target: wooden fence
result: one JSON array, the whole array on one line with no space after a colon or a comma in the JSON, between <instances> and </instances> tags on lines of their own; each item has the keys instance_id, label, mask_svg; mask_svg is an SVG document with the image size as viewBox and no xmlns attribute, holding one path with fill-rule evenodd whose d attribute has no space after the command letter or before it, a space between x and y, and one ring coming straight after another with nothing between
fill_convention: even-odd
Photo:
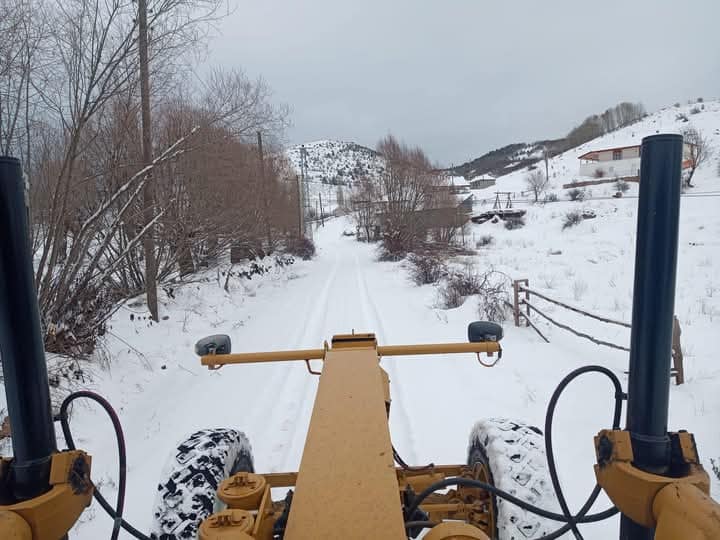
<instances>
[{"instance_id":1,"label":"wooden fence","mask_svg":"<svg viewBox=\"0 0 720 540\"><path fill-rule=\"evenodd\" d=\"M630 329L632 324L622 321L597 315L555 299L530 288L528 279L513 280L513 304L506 303L513 310L515 326L521 326L521 320L525 322L526 326L533 328L544 341L549 344L549 340L534 323L531 319L531 312L535 313L550 323L596 344L620 350L630 352L630 348L600 339L571 327L556 320L537 307L536 303L530 303L531 295L565 309L607 324L617 325ZM681 331L678 319L674 316L672 342L672 351L673 367L670 374L675 378L678 385L684 383L683 355L680 340Z\"/></svg>"}]
</instances>

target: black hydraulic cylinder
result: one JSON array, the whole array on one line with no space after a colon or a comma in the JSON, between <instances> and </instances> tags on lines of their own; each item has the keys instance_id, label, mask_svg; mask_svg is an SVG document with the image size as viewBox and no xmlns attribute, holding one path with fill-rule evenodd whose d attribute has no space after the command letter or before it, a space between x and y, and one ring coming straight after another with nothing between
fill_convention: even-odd
<instances>
[{"instance_id":1,"label":"black hydraulic cylinder","mask_svg":"<svg viewBox=\"0 0 720 540\"><path fill-rule=\"evenodd\" d=\"M28 220L24 184L19 160L0 156L0 351L8 411L12 433L14 460L12 466L14 496L20 500L35 497L48 489L49 469L51 454L57 450L53 423L44 348L32 266Z\"/></svg>"},{"instance_id":2,"label":"black hydraulic cylinder","mask_svg":"<svg viewBox=\"0 0 720 540\"><path fill-rule=\"evenodd\" d=\"M627 415L627 429L630 433L634 455L634 465L643 470L657 474L667 474L670 461L670 441L667 433L672 335L676 278L683 142L682 135L662 134L646 137L642 141L632 319L629 368ZM654 533L623 517L620 536L622 540L652 540Z\"/></svg>"}]
</instances>

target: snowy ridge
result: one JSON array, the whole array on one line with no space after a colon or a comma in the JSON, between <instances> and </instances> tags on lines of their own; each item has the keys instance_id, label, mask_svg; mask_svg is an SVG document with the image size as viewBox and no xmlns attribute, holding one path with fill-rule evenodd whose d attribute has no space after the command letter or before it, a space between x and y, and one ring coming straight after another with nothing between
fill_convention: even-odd
<instances>
[{"instance_id":1,"label":"snowy ridge","mask_svg":"<svg viewBox=\"0 0 720 540\"><path fill-rule=\"evenodd\" d=\"M307 178L312 181L337 185L349 185L365 176L378 177L384 170L384 161L376 151L352 142L322 140L304 144L307 154ZM286 149L286 154L298 174L300 174L300 158L301 144Z\"/></svg>"},{"instance_id":2,"label":"snowy ridge","mask_svg":"<svg viewBox=\"0 0 720 540\"><path fill-rule=\"evenodd\" d=\"M567 151L554 157L549 160L550 191L562 189L562 185L579 178L579 156L594 150L639 145L644 137L659 133L679 133L684 129L693 127L700 131L707 139L712 152L710 159L696 171L693 181L699 188L711 187L720 185L717 179L717 161L720 156L720 99L701 103L694 103L678 106L665 107L637 122L604 135ZM484 190L489 193L496 191L506 191L519 192L527 190L525 179L529 170L528 166L497 178L496 186Z\"/></svg>"},{"instance_id":3,"label":"snowy ridge","mask_svg":"<svg viewBox=\"0 0 720 540\"><path fill-rule=\"evenodd\" d=\"M551 154L554 148L563 141L538 141L531 143L515 143L489 152L478 158L447 170L452 174L462 175L469 179L481 176L500 176L534 164L543 159L546 147Z\"/></svg>"}]
</instances>

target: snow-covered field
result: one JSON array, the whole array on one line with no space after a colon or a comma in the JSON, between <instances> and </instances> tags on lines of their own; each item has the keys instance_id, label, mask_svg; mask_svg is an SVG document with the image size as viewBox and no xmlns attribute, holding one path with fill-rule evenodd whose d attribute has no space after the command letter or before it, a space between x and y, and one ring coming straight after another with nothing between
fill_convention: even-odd
<instances>
[{"instance_id":1,"label":"snow-covered field","mask_svg":"<svg viewBox=\"0 0 720 540\"><path fill-rule=\"evenodd\" d=\"M318 346L333 334L351 330L376 332L381 343L394 344L441 340L464 341L467 322L476 318L476 302L469 298L461 308L447 311L436 308L436 291L432 286L414 287L399 263L378 263L373 247L341 235L350 223L337 218L315 233L320 255L249 283L231 280L228 293L209 271L209 281L178 288L162 307L170 319L152 327L137 317L140 307L121 309L114 321L109 344L114 356L112 367L91 385L117 405L126 431L129 451L127 519L147 531L157 478L167 455L179 439L201 427L237 427L245 431L252 443L258 471L297 470L317 383L302 364L249 365L212 372L201 369L191 350L195 339L210 333L229 332L237 352ZM464 462L468 435L475 421L485 417L508 417L542 425L546 404L557 382L574 367L594 363L610 367L626 382L627 355L540 324L552 342L545 345L532 330L507 324L503 360L493 369L482 368L472 355L441 358L427 357L382 360L390 374L393 399L390 422L393 441L407 462ZM492 265L514 277L528 277L532 286L596 312L627 320L630 316L636 199L582 203L595 209L599 217L561 233L561 214L578 203L558 203L530 209L526 228L512 231L490 224L474 227L473 236L493 235L494 243L480 250L475 262L482 268ZM686 428L695 432L706 467L711 456L720 456L720 397L716 390L720 377L720 367L711 353L712 331L720 319L720 281L717 270L720 230L716 199L683 199L677 309L683 329L687 383L671 390L670 429ZM570 388L560 404L554 432L561 475L569 499L577 510L594 484L592 435L610 425L612 397L608 383L593 375ZM104 490L112 495L115 466L114 441L103 415L90 409L76 411L73 425L79 444L94 454L94 473ZM110 527L110 520L94 504L74 532L76 539L102 538ZM596 335L627 345L628 331L573 318L549 306L548 312ZM588 538L609 538L617 529L617 519L585 527ZM126 341L144 353L144 360L122 342Z\"/></svg>"},{"instance_id":2,"label":"snow-covered field","mask_svg":"<svg viewBox=\"0 0 720 540\"><path fill-rule=\"evenodd\" d=\"M314 232L319 256L248 279L231 277L225 290L225 266L209 270L162 297L161 324L149 324L141 299L127 302L114 317L105 345L112 358L108 369L99 371L88 387L106 396L117 408L125 430L128 450L128 488L125 518L141 530L149 531L152 505L162 465L179 440L201 427L227 427L243 429L252 443L256 469L265 472L297 470L318 381L299 363L229 366L215 372L202 369L193 351L194 341L208 334L229 333L235 352L318 347L335 333L372 330L383 344L466 340L466 324L477 318L477 301L470 297L459 309L439 310L435 287L412 285L402 263L378 262L374 247L341 235L355 226L341 217ZM546 344L529 328L517 328L506 322L503 359L491 370L480 366L473 355L383 359L391 380L392 404L390 426L393 442L404 459L411 464L465 462L470 428L481 418L506 417L542 426L547 402L557 383L572 369L589 364L608 366L626 383L627 353L599 346L537 320L550 343ZM529 278L531 287L601 315L629 321L631 313L637 198L568 201L561 202L527 207L526 227L508 232L501 224L473 225L467 238L473 245L485 235L493 240L470 259L481 270L492 267L514 279ZM720 458L720 369L712 342L720 315L720 187L715 158L697 174L696 189L682 200L676 312L682 327L686 385L671 387L670 429L687 429L695 433L703 463L710 471L710 457ZM558 406L554 435L560 476L572 511L579 508L594 485L592 435L611 424L612 392L608 382L591 375L570 387ZM72 425L77 445L93 454L93 477L108 498L115 498L116 450L110 424L99 410L85 404L75 408ZM602 339L628 346L629 330L589 320L543 303L550 315ZM112 522L94 502L72 533L73 539L88 540L108 537ZM578 149L552 159L553 183L560 184L577 169ZM720 136L712 126L720 126L720 104L708 103L706 112L689 118L704 121L703 130L720 149ZM618 518L583 527L588 540L615 537ZM580 208L594 210L597 216L563 232L562 219L567 211ZM523 191L524 172L501 177L493 190ZM669 121L656 129L671 130L677 110L658 113ZM713 476L712 495L720 498L720 487ZM596 508L605 508L609 502L602 496Z\"/></svg>"}]
</instances>

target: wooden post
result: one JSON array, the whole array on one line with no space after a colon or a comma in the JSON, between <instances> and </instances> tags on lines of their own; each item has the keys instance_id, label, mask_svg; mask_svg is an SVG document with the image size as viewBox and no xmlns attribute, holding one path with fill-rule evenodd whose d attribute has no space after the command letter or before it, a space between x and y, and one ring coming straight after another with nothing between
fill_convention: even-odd
<instances>
[{"instance_id":1,"label":"wooden post","mask_svg":"<svg viewBox=\"0 0 720 540\"><path fill-rule=\"evenodd\" d=\"M526 319L526 326L529 326L530 307L529 304L530 294L528 290L526 289L525 291ZM527 279L523 279L525 280L521 280L521 281L526 287L527 288L529 288L529 280Z\"/></svg>"},{"instance_id":2,"label":"wooden post","mask_svg":"<svg viewBox=\"0 0 720 540\"><path fill-rule=\"evenodd\" d=\"M521 279L519 280L514 280L513 285L514 301L513 306L515 326L519 327L520 325L521 308L520 303L520 286L524 284L527 287L529 287L529 279ZM525 326L529 326L529 321L530 309L528 306L525 319L526 323ZM529 292L525 291L525 299L529 301Z\"/></svg>"},{"instance_id":3,"label":"wooden post","mask_svg":"<svg viewBox=\"0 0 720 540\"><path fill-rule=\"evenodd\" d=\"M673 370L677 385L684 384L684 376L683 355L680 341L681 331L677 316L674 316L673 321L672 344L672 350Z\"/></svg>"}]
</instances>

